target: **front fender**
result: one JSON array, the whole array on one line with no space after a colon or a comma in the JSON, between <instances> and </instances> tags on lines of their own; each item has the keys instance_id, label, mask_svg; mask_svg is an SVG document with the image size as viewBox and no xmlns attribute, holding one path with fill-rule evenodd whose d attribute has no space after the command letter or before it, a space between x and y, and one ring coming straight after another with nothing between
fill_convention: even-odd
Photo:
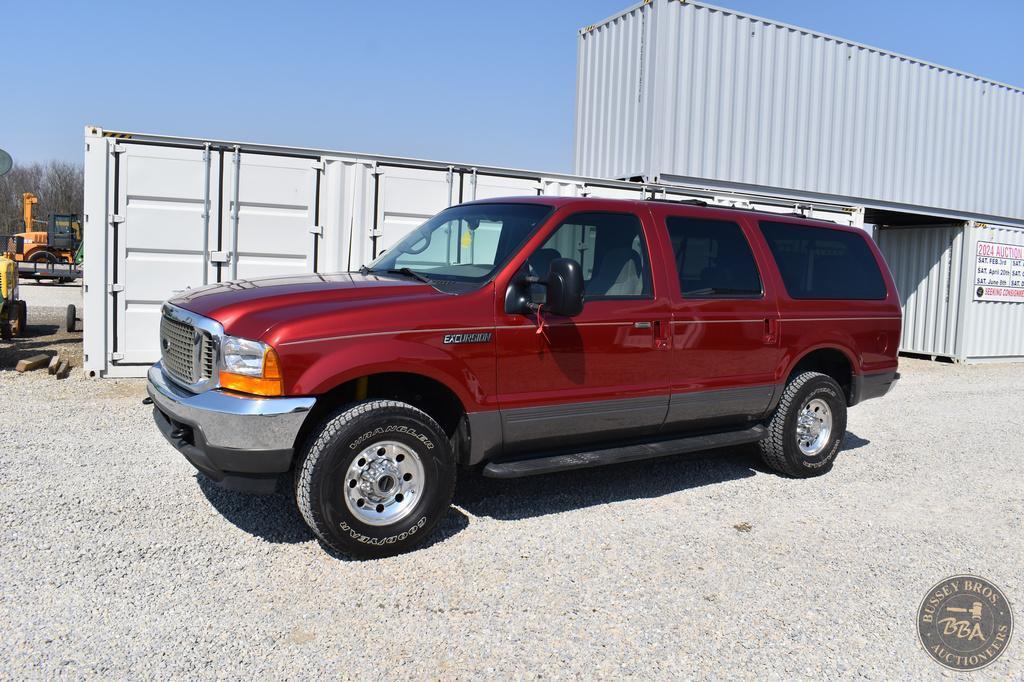
<instances>
[{"instance_id":1,"label":"front fender","mask_svg":"<svg viewBox=\"0 0 1024 682\"><path fill-rule=\"evenodd\" d=\"M466 345L443 346L434 334L426 339L367 336L324 348L324 343L311 342L291 348L281 357L286 383L286 392L290 395L320 395L354 379L379 373L408 373L426 377L445 385L458 397L467 411L493 409L495 355L493 344L481 344L476 348Z\"/></svg>"}]
</instances>

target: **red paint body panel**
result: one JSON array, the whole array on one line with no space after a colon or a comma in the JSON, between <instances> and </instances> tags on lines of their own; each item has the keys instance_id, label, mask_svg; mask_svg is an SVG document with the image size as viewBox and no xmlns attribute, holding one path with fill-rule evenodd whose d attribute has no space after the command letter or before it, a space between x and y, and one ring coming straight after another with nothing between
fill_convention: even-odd
<instances>
[{"instance_id":1,"label":"red paint body panel","mask_svg":"<svg viewBox=\"0 0 1024 682\"><path fill-rule=\"evenodd\" d=\"M643 224L653 277L653 297L648 300L603 300L588 302L580 315L569 319L543 313L546 331L538 335L536 318L505 314L503 296L496 297L493 311L497 324L497 368L499 399L503 409L553 404L663 395L668 393L671 356L667 343L660 348L656 338L659 327L668 337L670 316L666 291L667 281L663 245L650 224L650 216L644 204L611 200L577 200L565 202L496 278L496 291L504 292L527 259L567 218L578 212L634 213ZM636 322L651 324L650 329L636 328Z\"/></svg>"},{"instance_id":2,"label":"red paint body panel","mask_svg":"<svg viewBox=\"0 0 1024 682\"><path fill-rule=\"evenodd\" d=\"M172 303L223 323L227 334L265 341L278 351L288 395L319 395L349 380L381 372L407 372L427 376L448 386L470 412L683 393L692 391L782 383L800 357L817 348L838 348L850 359L855 375L896 368L901 308L888 268L871 239L866 240L880 266L889 294L884 301L802 301L790 299L756 221L762 217L821 227L823 222L740 211L663 203L580 198L531 197L499 200L549 204L557 209L488 284L466 294L447 294L411 279L343 274L271 278L217 285L185 293ZM642 220L652 267L653 296L649 299L591 301L575 319L545 316L545 332L538 335L535 317L504 313L504 292L526 260L567 216L581 211L631 213ZM761 299L687 300L681 295L664 219L668 214L738 221L752 247L766 292ZM444 344L444 335L459 332L493 332L491 343ZM857 231L829 224L832 229Z\"/></svg>"}]
</instances>

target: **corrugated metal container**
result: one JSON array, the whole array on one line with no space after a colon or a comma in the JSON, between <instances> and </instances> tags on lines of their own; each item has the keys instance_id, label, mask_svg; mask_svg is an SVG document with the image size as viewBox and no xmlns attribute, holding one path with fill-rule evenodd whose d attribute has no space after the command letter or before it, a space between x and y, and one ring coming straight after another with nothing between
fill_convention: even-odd
<instances>
[{"instance_id":1,"label":"corrugated metal container","mask_svg":"<svg viewBox=\"0 0 1024 682\"><path fill-rule=\"evenodd\" d=\"M879 229L876 238L893 274L903 309L903 324L900 351L959 359L960 325L963 226Z\"/></svg>"},{"instance_id":2,"label":"corrugated metal container","mask_svg":"<svg viewBox=\"0 0 1024 682\"><path fill-rule=\"evenodd\" d=\"M1018 301L1004 301L978 300L974 294L974 259L979 242L987 242L1013 245L1024 249L1024 230L1013 227L993 225L967 227L965 236L964 281L962 292L965 310L964 328L963 359L968 362L1024 360L1024 297ZM1020 274L1024 259L1020 259L1015 269Z\"/></svg>"},{"instance_id":3,"label":"corrugated metal container","mask_svg":"<svg viewBox=\"0 0 1024 682\"><path fill-rule=\"evenodd\" d=\"M1024 361L1024 297L1020 302L987 300L976 295L977 257L979 243L994 243L1020 246L1024 250L1024 230L1012 227L977 224L972 221L960 226L943 226L879 229L877 235L878 243L893 273L903 309L903 327L899 351L953 359L962 362L1007 361ZM1018 263L1017 271L1024 269L1024 265Z\"/></svg>"},{"instance_id":4,"label":"corrugated metal container","mask_svg":"<svg viewBox=\"0 0 1024 682\"><path fill-rule=\"evenodd\" d=\"M631 198L699 199L715 204L803 214L848 225L863 225L863 211L854 207L818 204L733 192L612 181L569 175L303 148L107 131L89 126L85 135L85 239L88 244L84 266L84 368L93 376L140 376L159 358L157 330L161 303L178 291L212 282L261 276L356 270L438 211L463 201L517 195L584 196Z\"/></svg>"},{"instance_id":5,"label":"corrugated metal container","mask_svg":"<svg viewBox=\"0 0 1024 682\"><path fill-rule=\"evenodd\" d=\"M581 30L579 39L575 159L577 174L675 182L859 203L868 206L1024 225L1024 90L854 42L696 2L650 0L602 23Z\"/></svg>"}]
</instances>

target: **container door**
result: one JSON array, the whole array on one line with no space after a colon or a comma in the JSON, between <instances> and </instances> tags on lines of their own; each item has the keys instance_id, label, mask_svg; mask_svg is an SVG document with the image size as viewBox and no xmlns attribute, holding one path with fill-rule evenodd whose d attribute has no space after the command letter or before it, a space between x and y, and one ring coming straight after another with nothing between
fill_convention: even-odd
<instances>
[{"instance_id":1,"label":"container door","mask_svg":"<svg viewBox=\"0 0 1024 682\"><path fill-rule=\"evenodd\" d=\"M278 275L289 275L314 272L317 223L316 216L320 161L306 157L297 158L251 153L225 152L222 221L223 228L221 281Z\"/></svg>"},{"instance_id":2,"label":"container door","mask_svg":"<svg viewBox=\"0 0 1024 682\"><path fill-rule=\"evenodd\" d=\"M518 196L537 196L540 185L539 179L511 177L465 172L463 176L463 201L469 201Z\"/></svg>"},{"instance_id":3,"label":"container door","mask_svg":"<svg viewBox=\"0 0 1024 682\"><path fill-rule=\"evenodd\" d=\"M410 168L394 166L379 166L377 177L377 214L373 237L375 244L375 256L380 255L412 230L440 211L457 202L458 196L453 173L446 170Z\"/></svg>"},{"instance_id":4,"label":"container door","mask_svg":"<svg viewBox=\"0 0 1024 682\"><path fill-rule=\"evenodd\" d=\"M177 292L217 280L208 253L217 243L217 232L219 155L204 150L129 143L121 143L111 168L115 179L115 213L109 217L107 242L112 254L109 292L113 312L111 362L120 365L153 363L159 359L158 334L161 303Z\"/></svg>"}]
</instances>

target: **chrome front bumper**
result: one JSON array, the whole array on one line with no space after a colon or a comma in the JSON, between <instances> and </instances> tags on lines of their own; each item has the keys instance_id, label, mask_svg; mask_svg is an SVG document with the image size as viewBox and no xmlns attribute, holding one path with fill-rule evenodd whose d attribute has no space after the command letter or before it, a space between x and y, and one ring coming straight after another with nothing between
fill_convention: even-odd
<instances>
[{"instance_id":1,"label":"chrome front bumper","mask_svg":"<svg viewBox=\"0 0 1024 682\"><path fill-rule=\"evenodd\" d=\"M218 482L230 474L273 474L287 471L291 465L295 440L304 421L317 400L312 397L267 398L247 397L214 389L194 394L179 387L165 376L161 364L157 363L148 371L148 393L155 406L154 418L165 438L195 466Z\"/></svg>"}]
</instances>

